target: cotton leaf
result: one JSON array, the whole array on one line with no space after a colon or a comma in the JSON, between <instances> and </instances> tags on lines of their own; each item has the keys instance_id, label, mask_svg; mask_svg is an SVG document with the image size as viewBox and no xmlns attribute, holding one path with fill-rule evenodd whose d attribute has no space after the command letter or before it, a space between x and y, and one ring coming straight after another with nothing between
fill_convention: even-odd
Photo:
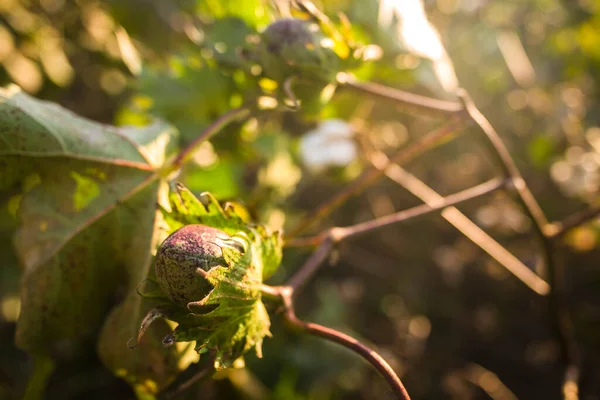
<instances>
[{"instance_id":1,"label":"cotton leaf","mask_svg":"<svg viewBox=\"0 0 600 400\"><path fill-rule=\"evenodd\" d=\"M177 131L161 121L141 128L119 128L100 124L77 116L60 106L32 98L14 85L0 91L0 206L8 208L12 223L2 224L1 236L12 236L14 251L23 270L20 295L22 304L16 332L16 345L36 355L64 358L93 347L100 331L103 337L100 356L117 375L127 376L137 391L156 390L173 378L180 367L181 353L173 349L149 348L145 359L137 358L125 347L147 310L135 290L136 285L148 276L154 247L161 233L157 231L159 192L167 190L159 172L176 149ZM105 323L111 308L123 292L129 293ZM168 360L169 368L159 368L155 360ZM136 385L143 381L147 386Z\"/></svg>"}]
</instances>

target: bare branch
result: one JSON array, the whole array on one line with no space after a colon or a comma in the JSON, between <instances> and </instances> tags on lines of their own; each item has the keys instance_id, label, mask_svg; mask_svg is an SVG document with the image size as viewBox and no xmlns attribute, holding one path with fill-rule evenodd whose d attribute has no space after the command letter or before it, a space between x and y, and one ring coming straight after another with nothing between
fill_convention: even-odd
<instances>
[{"instance_id":1,"label":"bare branch","mask_svg":"<svg viewBox=\"0 0 600 400\"><path fill-rule=\"evenodd\" d=\"M357 340L345 334L330 328L318 324L302 321L296 317L293 305L293 289L289 287L284 287L281 294L285 309L284 317L289 326L300 332L307 333L341 345L358 354L371 364L387 381L396 397L401 400L410 400L410 397L401 380L389 364L378 353L361 343Z\"/></svg>"},{"instance_id":2,"label":"bare branch","mask_svg":"<svg viewBox=\"0 0 600 400\"><path fill-rule=\"evenodd\" d=\"M496 178L460 192L445 197L434 205L424 204L386 216L362 223L343 228L338 228L338 240L342 240L354 238L387 226L401 222L436 211L486 195L504 187L505 185L505 180Z\"/></svg>"},{"instance_id":3,"label":"bare branch","mask_svg":"<svg viewBox=\"0 0 600 400\"><path fill-rule=\"evenodd\" d=\"M535 292L541 295L548 295L550 286L534 272L459 210L455 207L448 207L442 211L441 216L494 259ZM386 176L399 184L427 204L434 205L444 198L413 175L398 165L393 165L386 169ZM387 156L380 152L375 152L370 158L376 167L386 165Z\"/></svg>"},{"instance_id":4,"label":"bare branch","mask_svg":"<svg viewBox=\"0 0 600 400\"><path fill-rule=\"evenodd\" d=\"M338 82L342 88L345 88L392 102L398 107L404 110L416 112L420 115L426 114L441 117L446 117L449 115L461 113L464 109L462 103L436 99L407 92L375 83L367 82L358 82L347 74L338 74Z\"/></svg>"},{"instance_id":5,"label":"bare branch","mask_svg":"<svg viewBox=\"0 0 600 400\"><path fill-rule=\"evenodd\" d=\"M600 205L596 205L589 208L569 216L562 221L551 223L546 228L546 236L553 239L561 237L570 230L588 222L600 215Z\"/></svg>"},{"instance_id":6,"label":"bare branch","mask_svg":"<svg viewBox=\"0 0 600 400\"><path fill-rule=\"evenodd\" d=\"M322 239L321 235L317 235L310 237L301 237L288 239L285 243L285 247L316 247L321 243Z\"/></svg>"},{"instance_id":7,"label":"bare branch","mask_svg":"<svg viewBox=\"0 0 600 400\"><path fill-rule=\"evenodd\" d=\"M314 274L332 250L334 245L342 241L358 237L367 233L371 233L379 229L417 217L429 214L466 201L488 194L504 187L505 181L501 179L493 179L471 188L448 196L431 205L427 204L421 205L386 216L362 223L346 227L335 227L328 230L316 237L309 240L314 241L320 241L320 245L312 255L306 262L288 281L288 285L293 288L297 289L304 285Z\"/></svg>"},{"instance_id":8,"label":"bare branch","mask_svg":"<svg viewBox=\"0 0 600 400\"><path fill-rule=\"evenodd\" d=\"M305 216L297 226L292 229L290 235L286 238L286 242L295 237L313 225L316 221L321 220L330 214L334 210L343 204L351 197L361 192L368 186L372 184L384 174L384 170L380 170L375 168L372 168L365 171L355 180L340 192L317 207L316 210ZM453 117L444 125L430 132L418 141L400 150L391 158L391 162L401 164L409 162L418 156L442 143L452 137L463 124L463 120L458 117Z\"/></svg>"},{"instance_id":9,"label":"bare branch","mask_svg":"<svg viewBox=\"0 0 600 400\"><path fill-rule=\"evenodd\" d=\"M579 376L580 359L576 343L574 338L572 322L564 300L564 268L562 264L555 262L555 250L553 242L547 235L548 222L540 207L527 186L508 151L501 139L490 123L476 107L465 90L460 90L459 95L470 117L481 129L486 134L488 146L500 163L506 176L511 179L516 190L519 200L526 212L533 222L535 230L542 244L550 289L548 299L548 305L551 326L558 342L562 361L565 366L563 378L563 392L567 392L567 385L572 388L568 390L578 392L577 381L571 378Z\"/></svg>"},{"instance_id":10,"label":"bare branch","mask_svg":"<svg viewBox=\"0 0 600 400\"><path fill-rule=\"evenodd\" d=\"M518 195L518 198L524 209L534 224L536 230L540 237L544 237L544 228L548 222L543 212L528 187L509 152L500 137L492 126L475 105L465 90L460 90L459 93L461 99L464 103L467 112L472 121L476 123L485 134L488 140L485 142L493 155L495 155L505 175L512 180Z\"/></svg>"},{"instance_id":11,"label":"bare branch","mask_svg":"<svg viewBox=\"0 0 600 400\"><path fill-rule=\"evenodd\" d=\"M314 274L320 266L327 258L333 248L334 242L331 236L327 235L320 245L311 256L288 281L288 285L295 290L299 290Z\"/></svg>"}]
</instances>

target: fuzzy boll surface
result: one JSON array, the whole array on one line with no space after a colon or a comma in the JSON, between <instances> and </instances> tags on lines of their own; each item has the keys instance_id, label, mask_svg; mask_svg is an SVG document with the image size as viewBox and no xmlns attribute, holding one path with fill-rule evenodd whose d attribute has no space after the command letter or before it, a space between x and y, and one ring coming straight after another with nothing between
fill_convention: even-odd
<instances>
[{"instance_id":1,"label":"fuzzy boll surface","mask_svg":"<svg viewBox=\"0 0 600 400\"><path fill-rule=\"evenodd\" d=\"M292 18L287 18L285 19L278 20L269 25L263 33L263 37L266 43L268 51L272 53L276 53L280 51L286 46L296 44L306 45L314 42L313 32L310 31L308 22L304 20Z\"/></svg>"},{"instance_id":2,"label":"fuzzy boll surface","mask_svg":"<svg viewBox=\"0 0 600 400\"><path fill-rule=\"evenodd\" d=\"M174 232L161 244L157 253L155 267L157 279L162 290L175 303L184 306L191 302L201 300L209 293L212 287L197 271L198 267L208 272L213 267L226 264L220 247L217 243L221 240L229 238L226 233L218 229L203 225L187 225Z\"/></svg>"}]
</instances>

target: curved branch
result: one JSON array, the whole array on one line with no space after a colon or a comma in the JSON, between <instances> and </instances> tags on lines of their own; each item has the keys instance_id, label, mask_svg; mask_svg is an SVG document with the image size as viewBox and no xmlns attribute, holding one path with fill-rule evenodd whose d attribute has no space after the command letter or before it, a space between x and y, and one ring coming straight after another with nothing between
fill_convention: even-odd
<instances>
[{"instance_id":1,"label":"curved branch","mask_svg":"<svg viewBox=\"0 0 600 400\"><path fill-rule=\"evenodd\" d=\"M459 113L464 110L463 106L460 102L442 100L419 95L378 84L370 82L358 82L346 74L339 74L337 80L341 87L360 92L372 96L392 102L400 107L417 112L421 115L426 114L430 114L442 117Z\"/></svg>"},{"instance_id":2,"label":"curved branch","mask_svg":"<svg viewBox=\"0 0 600 400\"><path fill-rule=\"evenodd\" d=\"M282 289L281 293L285 308L284 317L287 323L295 329L301 332L310 334L341 345L358 354L371 364L385 379L398 399L403 400L410 400L410 397L401 380L392 368L378 353L361 343L357 340L345 334L335 330L315 323L305 322L297 318L294 311L292 298L293 290L292 288L287 287Z\"/></svg>"}]
</instances>

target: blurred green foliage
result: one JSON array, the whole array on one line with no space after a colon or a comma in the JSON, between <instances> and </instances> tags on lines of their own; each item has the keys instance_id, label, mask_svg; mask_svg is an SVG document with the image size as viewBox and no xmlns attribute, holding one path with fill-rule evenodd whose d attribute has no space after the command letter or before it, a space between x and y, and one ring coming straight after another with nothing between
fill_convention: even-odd
<instances>
[{"instance_id":1,"label":"blurred green foliage","mask_svg":"<svg viewBox=\"0 0 600 400\"><path fill-rule=\"evenodd\" d=\"M281 82L270 79L244 56L272 20L291 15L286 1L144 0L0 0L0 84L13 82L37 97L55 101L81 115L105 123L144 125L157 115L178 127L183 147L222 113L251 101L266 109L246 122L232 125L204 145L178 178L197 194L209 190L220 199L242 202L253 217L275 228L290 227L369 165L361 156L347 166L314 170L302 162L301 137L323 120L337 117L359 126L357 137L388 153L415 140L439 122L399 112L394 106L338 89L322 95L322 86L298 112L292 112ZM418 1L325 0L316 3L341 33L343 41L334 43L337 57L350 61L355 54L344 54L344 43L367 62L341 64L339 70L351 70L358 78L449 100L458 84L466 88L505 141L550 220L558 220L597 201L600 188L600 80L600 0L516 0L426 0L423 14ZM529 292L441 219L434 217L387 230L341 249L336 268L323 268L316 283L301 296L299 315L348 332L377 346L402 377L414 398L485 398L486 386L495 375L520 398L555 398L558 391L557 351L546 326L546 316ZM207 398L271 398L276 399L389 398L386 385L357 358L330 344L291 335L275 322L273 337L264 343L264 359L247 359L248 373L242 377L233 373L197 385L186 397L201 393ZM565 239L570 301L578 336L586 354L588 395L600 394L600 331L598 298L600 228L597 222L576 229ZM407 168L439 193L453 193L489 178L497 170L469 132L411 163ZM12 345L18 306L18 271L10 245L0 243L0 282L0 397L19 395L32 368L30 359ZM50 382L47 398L131 398L130 390L108 372L90 351L59 367ZM464 212L533 268L537 259L531 246L530 223L508 196L499 195L471 204ZM321 222L320 227L346 225L419 204L407 191L383 180ZM276 283L300 265L306 253L288 249L281 269L271 280ZM14 220L7 207L0 210L0 237L14 230ZM13 195L3 191L0 205Z\"/></svg>"}]
</instances>

